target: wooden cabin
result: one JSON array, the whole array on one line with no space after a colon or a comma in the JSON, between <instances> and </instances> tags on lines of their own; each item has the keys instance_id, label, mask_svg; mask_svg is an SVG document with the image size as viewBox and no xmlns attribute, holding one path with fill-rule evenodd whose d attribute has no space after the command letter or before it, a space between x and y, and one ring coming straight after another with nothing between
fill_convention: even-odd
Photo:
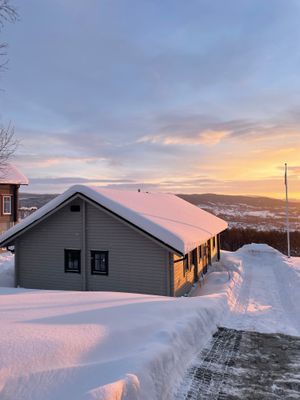
<instances>
[{"instance_id":1,"label":"wooden cabin","mask_svg":"<svg viewBox=\"0 0 300 400\"><path fill-rule=\"evenodd\" d=\"M0 169L0 233L4 232L16 224L19 220L19 213L18 209L19 197L19 191L20 185L28 185L28 179L14 166L10 164L7 164Z\"/></svg>"},{"instance_id":2,"label":"wooden cabin","mask_svg":"<svg viewBox=\"0 0 300 400\"><path fill-rule=\"evenodd\" d=\"M118 291L173 296L181 296L188 292L201 275L205 274L209 265L220 258L220 245L219 234L228 227L226 222L174 195L167 194L124 191L76 185L57 197L2 235L0 244L15 252L15 285L28 288L66 290Z\"/></svg>"}]
</instances>

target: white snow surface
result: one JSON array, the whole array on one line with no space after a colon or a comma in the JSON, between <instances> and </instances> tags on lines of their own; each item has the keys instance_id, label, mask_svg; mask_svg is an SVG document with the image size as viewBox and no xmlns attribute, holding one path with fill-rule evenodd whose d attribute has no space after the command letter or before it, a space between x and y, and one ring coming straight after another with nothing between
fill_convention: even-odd
<instances>
[{"instance_id":1,"label":"white snow surface","mask_svg":"<svg viewBox=\"0 0 300 400\"><path fill-rule=\"evenodd\" d=\"M201 350L218 326L264 332L279 332L300 336L300 316L297 308L300 300L299 286L300 282L300 258L289 259L269 246L251 244L234 253L222 252L222 262L214 264L205 278L205 284L194 289L191 297L173 298L135 294L104 292L70 292L4 288L0 289L0 313L1 317L0 332L0 398L4 400L54 400L58 399L95 400L171 400L193 356ZM0 273L0 285L4 274ZM7 262L5 254L1 260Z\"/></svg>"},{"instance_id":2,"label":"white snow surface","mask_svg":"<svg viewBox=\"0 0 300 400\"><path fill-rule=\"evenodd\" d=\"M228 224L221 219L203 210L172 194L139 192L133 191L118 190L80 185L75 185L60 195L7 231L0 238L0 244L4 242L27 226L41 218L64 202L64 201L78 193L82 194L150 234L176 250L180 253L185 254L227 228Z\"/></svg>"},{"instance_id":3,"label":"white snow surface","mask_svg":"<svg viewBox=\"0 0 300 400\"><path fill-rule=\"evenodd\" d=\"M7 287L12 287L14 284L14 256L10 253L8 252L4 252L6 253L0 253L0 286Z\"/></svg>"},{"instance_id":4,"label":"white snow surface","mask_svg":"<svg viewBox=\"0 0 300 400\"><path fill-rule=\"evenodd\" d=\"M0 183L11 184L24 185L28 185L29 182L28 179L23 173L19 171L17 167L9 163L7 164L1 168L0 175Z\"/></svg>"},{"instance_id":5,"label":"white snow surface","mask_svg":"<svg viewBox=\"0 0 300 400\"><path fill-rule=\"evenodd\" d=\"M228 304L227 311L219 322L220 326L241 330L255 331L265 333L281 333L300 336L300 314L298 310L300 302L300 257L293 257L289 258L273 248L264 244L251 244L244 246L236 252L229 252L223 251L221 261L213 267L207 277L207 284L200 288L195 289L192 293L193 296L212 296L225 290L227 294L227 300Z\"/></svg>"},{"instance_id":6,"label":"white snow surface","mask_svg":"<svg viewBox=\"0 0 300 400\"><path fill-rule=\"evenodd\" d=\"M242 279L240 284L235 289L235 295L234 302L230 308L228 314L221 323L224 326L231 328L269 333L282 333L291 335L300 336L300 315L299 311L300 297L300 257L293 257L289 259L278 251L267 245L261 244L253 244L244 246L234 254L234 258L241 260L241 267ZM227 258L228 262L232 256L228 254Z\"/></svg>"},{"instance_id":7,"label":"white snow surface","mask_svg":"<svg viewBox=\"0 0 300 400\"><path fill-rule=\"evenodd\" d=\"M165 297L106 292L63 292L2 288L0 292L0 312L1 316L0 333L0 398L4 400L54 400L61 399L84 400L88 399L92 400L151 400L172 399L174 389L180 380L196 348L201 347L216 329L216 325L224 305L218 296L213 299L187 298L176 299Z\"/></svg>"}]
</instances>

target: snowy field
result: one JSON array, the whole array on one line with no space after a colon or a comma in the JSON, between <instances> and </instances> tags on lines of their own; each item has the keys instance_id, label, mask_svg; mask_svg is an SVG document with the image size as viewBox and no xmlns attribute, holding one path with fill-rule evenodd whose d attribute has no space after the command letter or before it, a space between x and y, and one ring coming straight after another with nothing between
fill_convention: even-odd
<instances>
[{"instance_id":1,"label":"snowy field","mask_svg":"<svg viewBox=\"0 0 300 400\"><path fill-rule=\"evenodd\" d=\"M275 250L265 245L247 245L235 253L223 252L222 262L212 267L204 285L193 290L192 297L175 299L164 297L122 293L45 291L8 288L0 288L1 339L0 344L0 398L4 400L52 400L57 399L112 400L172 400L179 384L194 355L199 353L219 326L252 331L285 333L300 336L300 318L297 307L300 302L300 259L294 257L290 260ZM13 257L2 253L0 260L0 286L12 286L13 280L12 268Z\"/></svg>"},{"instance_id":2,"label":"snowy field","mask_svg":"<svg viewBox=\"0 0 300 400\"><path fill-rule=\"evenodd\" d=\"M246 229L253 229L259 231L267 231L271 230L282 231L286 231L286 223L285 204L276 205L272 204L272 198L270 201L260 205L252 205L238 202L229 204L220 202L209 202L198 204L199 207L229 222L229 228ZM290 227L291 231L300 231L300 215L299 217L300 204L298 203L291 202L289 211L290 217Z\"/></svg>"}]
</instances>

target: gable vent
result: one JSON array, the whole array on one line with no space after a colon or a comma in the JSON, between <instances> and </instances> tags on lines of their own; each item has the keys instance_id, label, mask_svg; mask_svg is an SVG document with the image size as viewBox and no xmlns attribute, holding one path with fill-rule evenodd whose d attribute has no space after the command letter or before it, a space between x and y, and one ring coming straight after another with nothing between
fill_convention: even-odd
<instances>
[{"instance_id":1,"label":"gable vent","mask_svg":"<svg viewBox=\"0 0 300 400\"><path fill-rule=\"evenodd\" d=\"M71 205L70 207L70 211L73 212L80 212L80 205Z\"/></svg>"}]
</instances>

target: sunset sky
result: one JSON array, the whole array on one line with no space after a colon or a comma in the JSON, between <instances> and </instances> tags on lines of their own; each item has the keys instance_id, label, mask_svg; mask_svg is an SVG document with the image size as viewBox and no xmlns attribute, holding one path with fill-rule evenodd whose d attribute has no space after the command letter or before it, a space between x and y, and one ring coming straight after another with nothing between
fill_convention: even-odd
<instances>
[{"instance_id":1,"label":"sunset sky","mask_svg":"<svg viewBox=\"0 0 300 400\"><path fill-rule=\"evenodd\" d=\"M244 194L284 197L283 166L286 161L290 168L290 197L300 198L300 3L296 0L196 0L185 1L169 0L14 0L20 16L18 23L6 26L1 32L1 40L8 43L9 64L0 81L0 122L5 125L11 120L21 144L13 162L31 179L27 192L61 192L72 184L79 183L168 192Z\"/></svg>"}]
</instances>

